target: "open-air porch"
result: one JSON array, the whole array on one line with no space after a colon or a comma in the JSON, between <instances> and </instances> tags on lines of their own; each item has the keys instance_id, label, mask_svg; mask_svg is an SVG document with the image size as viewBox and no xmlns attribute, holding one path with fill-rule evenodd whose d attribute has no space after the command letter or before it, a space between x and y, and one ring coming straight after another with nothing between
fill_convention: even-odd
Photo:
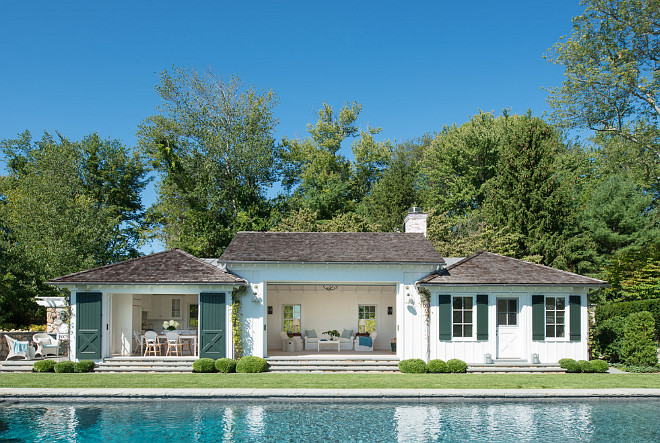
<instances>
[{"instance_id":1,"label":"open-air porch","mask_svg":"<svg viewBox=\"0 0 660 443\"><path fill-rule=\"evenodd\" d=\"M396 336L396 286L392 284L337 284L333 283L313 284L267 283L267 356L284 355L295 356L321 354L326 355L340 354L344 356L384 352L392 355L392 341ZM334 331L340 336L332 336L329 331Z\"/></svg>"}]
</instances>

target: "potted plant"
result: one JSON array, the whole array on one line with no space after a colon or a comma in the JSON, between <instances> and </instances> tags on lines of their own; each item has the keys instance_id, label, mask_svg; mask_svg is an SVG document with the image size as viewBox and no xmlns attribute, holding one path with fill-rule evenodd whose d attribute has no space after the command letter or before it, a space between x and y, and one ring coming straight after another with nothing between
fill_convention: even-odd
<instances>
[{"instance_id":1,"label":"potted plant","mask_svg":"<svg viewBox=\"0 0 660 443\"><path fill-rule=\"evenodd\" d=\"M179 327L179 323L178 322L174 320L171 320L167 321L167 320L163 322L163 327L164 329L172 331L177 329Z\"/></svg>"},{"instance_id":2,"label":"potted plant","mask_svg":"<svg viewBox=\"0 0 660 443\"><path fill-rule=\"evenodd\" d=\"M340 333L336 330L331 330L323 332L323 334L327 334L327 335L331 336L331 340L335 340L336 338L340 337Z\"/></svg>"},{"instance_id":3,"label":"potted plant","mask_svg":"<svg viewBox=\"0 0 660 443\"><path fill-rule=\"evenodd\" d=\"M396 338L393 338L391 341L391 348L392 352L396 352Z\"/></svg>"}]
</instances>

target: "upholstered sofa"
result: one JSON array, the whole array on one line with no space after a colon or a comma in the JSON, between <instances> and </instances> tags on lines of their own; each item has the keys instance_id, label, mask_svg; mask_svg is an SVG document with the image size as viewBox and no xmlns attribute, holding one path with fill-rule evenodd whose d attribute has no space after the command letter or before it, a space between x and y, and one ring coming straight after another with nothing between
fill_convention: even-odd
<instances>
[{"instance_id":1,"label":"upholstered sofa","mask_svg":"<svg viewBox=\"0 0 660 443\"><path fill-rule=\"evenodd\" d=\"M314 329L309 329L304 331L304 350L318 350L318 341L323 337L319 337ZM345 329L339 339L340 343L340 350L352 350L355 337L354 331Z\"/></svg>"}]
</instances>

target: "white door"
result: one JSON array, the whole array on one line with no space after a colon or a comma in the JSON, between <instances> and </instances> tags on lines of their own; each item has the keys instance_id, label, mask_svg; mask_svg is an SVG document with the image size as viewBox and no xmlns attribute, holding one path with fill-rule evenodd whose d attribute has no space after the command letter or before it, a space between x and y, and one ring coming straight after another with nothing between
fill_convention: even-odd
<instances>
[{"instance_id":1,"label":"white door","mask_svg":"<svg viewBox=\"0 0 660 443\"><path fill-rule=\"evenodd\" d=\"M497 298L497 359L518 359L522 357L522 341L520 324L519 319L519 302L518 298Z\"/></svg>"}]
</instances>

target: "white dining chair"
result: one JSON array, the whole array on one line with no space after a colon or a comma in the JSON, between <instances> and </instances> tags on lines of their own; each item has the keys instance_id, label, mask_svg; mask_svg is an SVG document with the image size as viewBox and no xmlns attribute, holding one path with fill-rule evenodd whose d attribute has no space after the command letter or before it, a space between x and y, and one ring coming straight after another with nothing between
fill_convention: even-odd
<instances>
[{"instance_id":1,"label":"white dining chair","mask_svg":"<svg viewBox=\"0 0 660 443\"><path fill-rule=\"evenodd\" d=\"M137 331L133 331L133 336L135 343L134 353L141 355L144 351L144 337ZM139 352L138 354L138 350L139 348Z\"/></svg>"},{"instance_id":2,"label":"white dining chair","mask_svg":"<svg viewBox=\"0 0 660 443\"><path fill-rule=\"evenodd\" d=\"M167 345L166 356L170 356L171 351L174 350L179 357L183 352L182 348L182 344L179 340L179 333L176 331L167 331L166 333Z\"/></svg>"},{"instance_id":3,"label":"white dining chair","mask_svg":"<svg viewBox=\"0 0 660 443\"><path fill-rule=\"evenodd\" d=\"M158 341L158 334L154 331L146 331L144 335L145 352L143 356L147 356L152 350L153 356L160 355L160 344Z\"/></svg>"}]
</instances>

